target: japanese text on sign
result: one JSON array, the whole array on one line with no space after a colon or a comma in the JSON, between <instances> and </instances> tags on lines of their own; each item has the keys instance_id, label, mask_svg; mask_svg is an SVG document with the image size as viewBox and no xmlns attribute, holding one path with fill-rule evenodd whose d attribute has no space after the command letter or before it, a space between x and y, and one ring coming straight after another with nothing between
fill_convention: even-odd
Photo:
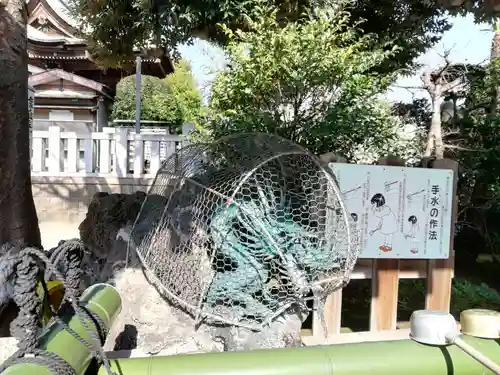
<instances>
[{"instance_id":1,"label":"japanese text on sign","mask_svg":"<svg viewBox=\"0 0 500 375\"><path fill-rule=\"evenodd\" d=\"M439 185L432 185L431 191L430 204L431 209L430 210L429 232L428 230L429 240L438 240L438 232L437 228L439 227L438 217L439 219L439 208L440 204L439 199L439 191L440 193Z\"/></svg>"}]
</instances>

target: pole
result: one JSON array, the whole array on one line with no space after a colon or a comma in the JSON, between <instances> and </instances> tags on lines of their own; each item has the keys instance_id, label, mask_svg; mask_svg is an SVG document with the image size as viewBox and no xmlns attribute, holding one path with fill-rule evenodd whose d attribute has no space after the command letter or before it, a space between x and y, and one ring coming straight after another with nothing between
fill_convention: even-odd
<instances>
[{"instance_id":1,"label":"pole","mask_svg":"<svg viewBox=\"0 0 500 375\"><path fill-rule=\"evenodd\" d=\"M367 375L388 375L392 374L419 375L423 374L430 375L473 375L477 374L492 375L491 371L454 345L439 347L422 345L408 339L404 340L372 342L299 348L275 349L166 356L156 356L141 358L124 358L110 361L112 370L117 374L132 375L233 375L237 374L248 375ZM500 354L500 347L495 340L486 340L464 336L465 341L483 354L493 358L498 358ZM105 368L101 366L97 375L107 375Z\"/></svg>"},{"instance_id":2,"label":"pole","mask_svg":"<svg viewBox=\"0 0 500 375\"><path fill-rule=\"evenodd\" d=\"M136 93L135 98L136 110L135 133L138 134L140 133L141 107L141 82L142 64L142 60L140 56L136 56Z\"/></svg>"}]
</instances>

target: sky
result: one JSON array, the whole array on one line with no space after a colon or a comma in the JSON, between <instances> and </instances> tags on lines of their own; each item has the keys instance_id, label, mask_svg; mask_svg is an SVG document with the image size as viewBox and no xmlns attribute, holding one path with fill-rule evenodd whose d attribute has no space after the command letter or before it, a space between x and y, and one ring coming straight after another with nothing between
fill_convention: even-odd
<instances>
[{"instance_id":1,"label":"sky","mask_svg":"<svg viewBox=\"0 0 500 375\"><path fill-rule=\"evenodd\" d=\"M417 60L425 66L438 66L442 60L443 51L450 50L450 59L455 63L465 62L472 63L480 63L486 60L490 53L490 46L493 33L491 26L487 24L474 24L472 16L465 17L450 17L453 27L445 33L440 43ZM205 41L197 39L192 45L184 45L180 47L181 55L190 61L194 76L205 101L208 99L210 91L210 83L215 76L215 72L223 69L225 65L224 53L221 49L212 45ZM392 87L387 94L387 98L392 101L411 101L413 97L426 97L426 92L419 90L410 90L400 87ZM415 76L402 78L397 82L396 86L420 86L420 71Z\"/></svg>"},{"instance_id":2,"label":"sky","mask_svg":"<svg viewBox=\"0 0 500 375\"><path fill-rule=\"evenodd\" d=\"M210 93L210 83L215 77L217 72L223 70L225 66L225 61L224 52L219 48L201 39L196 39L192 45L183 45L179 47L179 51L182 57L190 61L193 74L197 83L199 89L205 101L207 101Z\"/></svg>"}]
</instances>

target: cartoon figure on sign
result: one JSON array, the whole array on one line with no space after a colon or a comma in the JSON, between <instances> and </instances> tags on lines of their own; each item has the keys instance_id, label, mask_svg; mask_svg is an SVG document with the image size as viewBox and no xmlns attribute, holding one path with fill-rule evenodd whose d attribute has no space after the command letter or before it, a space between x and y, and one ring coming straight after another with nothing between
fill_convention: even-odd
<instances>
[{"instance_id":1,"label":"cartoon figure on sign","mask_svg":"<svg viewBox=\"0 0 500 375\"><path fill-rule=\"evenodd\" d=\"M378 248L384 252L388 252L392 250L393 235L398 229L398 224L397 219L393 212L386 204L385 198L382 194L378 193L371 198L370 202L372 206L372 211L375 217L379 219L377 224L375 228L369 232L370 237L377 232L380 232L384 237L384 243Z\"/></svg>"},{"instance_id":2,"label":"cartoon figure on sign","mask_svg":"<svg viewBox=\"0 0 500 375\"><path fill-rule=\"evenodd\" d=\"M414 254L418 254L418 248L419 240L418 236L419 230L419 226L417 218L415 215L411 215L408 219L409 224L410 222L409 232L405 236L406 239L411 239L411 247L410 252Z\"/></svg>"},{"instance_id":3,"label":"cartoon figure on sign","mask_svg":"<svg viewBox=\"0 0 500 375\"><path fill-rule=\"evenodd\" d=\"M355 227L357 227L358 219L358 215L355 213L350 213L350 215L353 221Z\"/></svg>"}]
</instances>

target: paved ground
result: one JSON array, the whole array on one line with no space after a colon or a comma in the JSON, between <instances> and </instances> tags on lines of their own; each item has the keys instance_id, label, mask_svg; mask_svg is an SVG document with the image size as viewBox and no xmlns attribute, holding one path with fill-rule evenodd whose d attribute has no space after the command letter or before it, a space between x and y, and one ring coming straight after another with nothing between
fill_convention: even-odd
<instances>
[{"instance_id":1,"label":"paved ground","mask_svg":"<svg viewBox=\"0 0 500 375\"><path fill-rule=\"evenodd\" d=\"M79 233L78 229L79 223L61 222L42 222L39 224L40 228L43 248L45 249L49 249L56 246L60 240L66 240L75 238L79 238Z\"/></svg>"}]
</instances>

